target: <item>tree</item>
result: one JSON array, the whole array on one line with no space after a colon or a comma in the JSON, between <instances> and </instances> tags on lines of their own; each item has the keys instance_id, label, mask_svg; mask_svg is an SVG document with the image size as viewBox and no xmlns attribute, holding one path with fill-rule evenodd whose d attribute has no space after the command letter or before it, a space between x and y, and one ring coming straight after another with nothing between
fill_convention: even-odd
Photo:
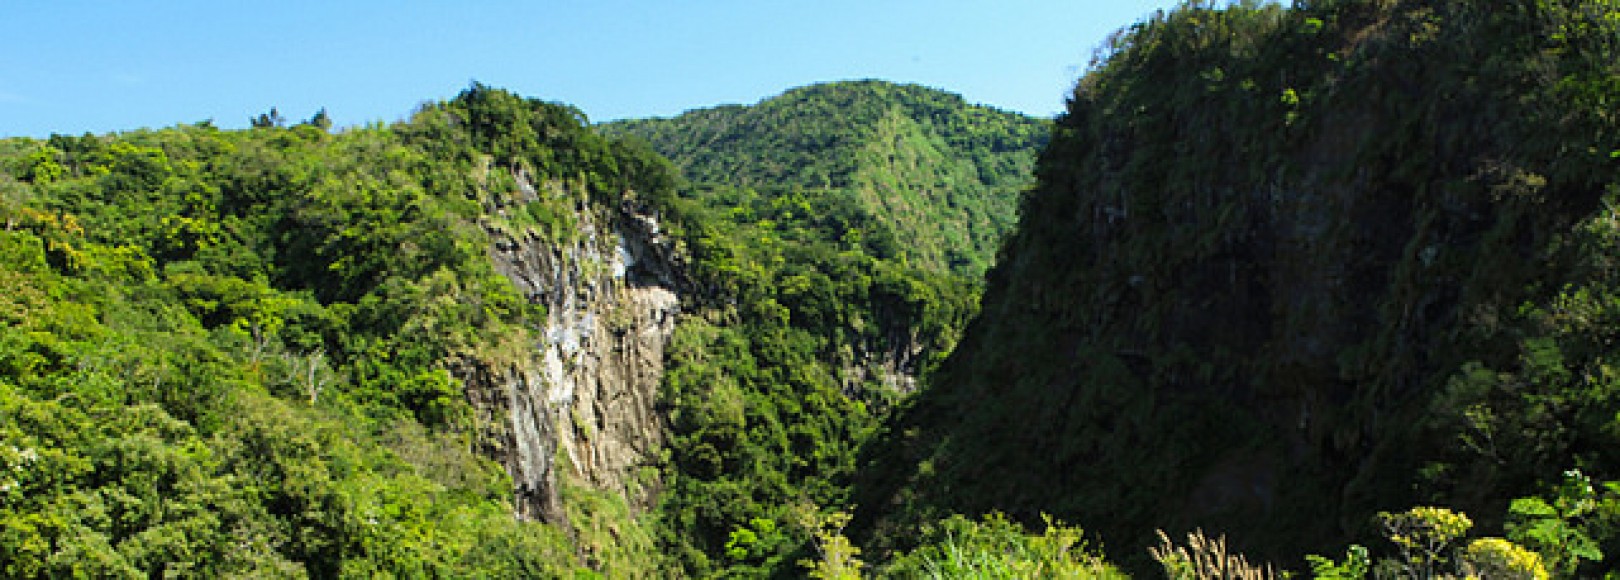
<instances>
[{"instance_id":1,"label":"tree","mask_svg":"<svg viewBox=\"0 0 1620 580\"><path fill-rule=\"evenodd\" d=\"M264 128L281 127L285 125L285 119L279 112L276 107L272 107L269 111L250 119L250 123L253 128Z\"/></svg>"},{"instance_id":2,"label":"tree","mask_svg":"<svg viewBox=\"0 0 1620 580\"><path fill-rule=\"evenodd\" d=\"M305 123L324 131L329 131L333 123L326 109L322 107Z\"/></svg>"},{"instance_id":3,"label":"tree","mask_svg":"<svg viewBox=\"0 0 1620 580\"><path fill-rule=\"evenodd\" d=\"M326 363L324 350L317 350L301 354L287 353L282 355L287 368L287 382L299 385L308 397L310 405L317 404L319 395L334 378L332 368Z\"/></svg>"}]
</instances>

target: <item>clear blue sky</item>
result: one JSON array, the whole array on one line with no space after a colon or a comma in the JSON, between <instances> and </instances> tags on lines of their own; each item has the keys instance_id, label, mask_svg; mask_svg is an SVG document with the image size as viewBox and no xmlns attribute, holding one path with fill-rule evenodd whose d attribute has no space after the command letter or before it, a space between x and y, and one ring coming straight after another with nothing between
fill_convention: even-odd
<instances>
[{"instance_id":1,"label":"clear blue sky","mask_svg":"<svg viewBox=\"0 0 1620 580\"><path fill-rule=\"evenodd\" d=\"M98 1L7 1L0 19L0 136L101 133L209 120L231 129L275 105L290 121L302 120L324 106L340 126L402 119L421 102L450 98L474 80L529 96L574 104L595 121L673 114L723 103L752 103L793 87L823 81L870 78L919 83L962 94L970 101L1038 115L1056 114L1066 93L1107 34L1178 2L1171 0L643 0L244 2L232 0Z\"/></svg>"}]
</instances>

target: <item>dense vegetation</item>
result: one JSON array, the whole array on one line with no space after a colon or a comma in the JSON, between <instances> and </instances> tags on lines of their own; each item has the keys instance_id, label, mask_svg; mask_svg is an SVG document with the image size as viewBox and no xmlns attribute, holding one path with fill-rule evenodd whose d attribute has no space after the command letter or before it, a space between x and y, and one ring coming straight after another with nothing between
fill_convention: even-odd
<instances>
[{"instance_id":1,"label":"dense vegetation","mask_svg":"<svg viewBox=\"0 0 1620 580\"><path fill-rule=\"evenodd\" d=\"M705 289L706 306L680 323L668 352L664 394L672 435L662 508L669 543L695 574L730 567L733 574L793 571L809 536L799 521L822 506L844 506L856 448L913 377L927 370L950 349L976 306L977 287L958 276L918 269L872 256L859 233L884 227L842 196L791 194L764 196L748 190L699 188L687 208L695 274Z\"/></svg>"},{"instance_id":2,"label":"dense vegetation","mask_svg":"<svg viewBox=\"0 0 1620 580\"><path fill-rule=\"evenodd\" d=\"M0 577L861 577L1117 577L1100 548L1128 568L1178 577L1265 576L1268 562L1328 579L1379 576L1594 577L1620 552L1620 397L1613 331L1620 323L1620 6L1612 0L1302 0L1293 5L1193 2L1118 33L1078 85L1037 165L1029 153L1047 140L1046 124L924 88L869 81L810 86L761 103L592 127L578 110L476 85L399 123L332 131L325 111L291 128L272 110L241 132L201 124L112 135L0 140ZM489 249L503 239L569 241L581 213L629 206L656 216L676 252L683 312L666 349L659 405L668 445L652 464L655 506L561 479L566 521L519 521L510 476L489 458L489 418L467 402L459 362L525 365L547 313L494 270ZM1023 218L998 256L1016 202Z\"/></svg>"},{"instance_id":3,"label":"dense vegetation","mask_svg":"<svg viewBox=\"0 0 1620 580\"><path fill-rule=\"evenodd\" d=\"M620 121L601 127L609 135L638 135L667 157L694 183L734 186L772 192L800 189L815 197L827 195L848 198L883 226L892 238L867 240L875 258L902 260L924 268L947 269L978 279L993 260L1004 234L1012 228L1019 194L1029 185L1035 154L1048 138L1045 121L966 103L960 96L914 85L899 85L878 81L825 83L797 89L750 106L731 105L688 112L675 118Z\"/></svg>"},{"instance_id":4,"label":"dense vegetation","mask_svg":"<svg viewBox=\"0 0 1620 580\"><path fill-rule=\"evenodd\" d=\"M566 531L513 519L510 478L496 465L474 453L479 428L445 362L453 356L497 357L524 339L538 313L491 267L486 228L533 227L486 215L485 208L507 193L498 170L520 166L549 179L570 179L581 196L616 196L627 189L672 196L673 175L657 155L597 137L576 111L474 86L453 101L425 107L406 123L328 133L324 115L290 128L269 119L249 131L222 131L205 124L123 134L0 141L0 305L0 563L0 576L29 577L434 575L452 577L557 575L581 565Z\"/></svg>"},{"instance_id":5,"label":"dense vegetation","mask_svg":"<svg viewBox=\"0 0 1620 580\"><path fill-rule=\"evenodd\" d=\"M0 334L0 429L4 430L0 549L6 577L73 575L330 576L340 575L551 576L588 566L613 576L797 573L826 514L846 504L856 448L895 400L950 349L976 306L978 284L964 275L906 264L890 221L847 189L679 185L667 161L635 141L598 137L576 110L475 85L452 101L425 107L404 123L331 132L326 114L289 128L275 111L255 118L251 131L223 131L205 124L115 135L6 140L0 146L4 324ZM509 476L483 456L485 431L452 372L464 358L504 364L522 360L546 314L495 273L487 254L497 236L531 235L566 242L580 207L615 207L629 200L657 212L687 260L691 308L670 345L663 401L671 443L661 467L663 494L653 514L636 519L621 498L565 482L567 528L514 520ZM527 178L552 192L533 201L518 199ZM985 532L1014 533L1004 521Z\"/></svg>"},{"instance_id":6,"label":"dense vegetation","mask_svg":"<svg viewBox=\"0 0 1620 580\"><path fill-rule=\"evenodd\" d=\"M772 183L761 177L685 186L670 213L682 220L699 309L680 323L668 352L664 394L672 434L660 513L665 546L694 575L793 575L808 553L812 527L804 521L845 505L856 451L888 409L949 351L977 305L978 283L965 275L906 259L898 228L914 223L870 202L858 188ZM819 149L711 148L666 143L684 156L737 167L762 167L751 155L778 151L777 171L813 171L813 164L845 161L856 137L831 135L858 127L867 117L922 97L939 100L942 118L983 112L933 91L875 83L817 86L760 106L769 113L789 102L818 104L820 114L795 121L800 132L829 132ZM759 127L739 139L796 139L803 136L785 128ZM978 200L989 194L981 188L943 193ZM915 181L918 171L895 169L890 178ZM632 133L664 122L616 127ZM708 113L699 111L682 118L685 124ZM695 179L715 179L717 175L689 172ZM965 241L949 247L971 251Z\"/></svg>"},{"instance_id":7,"label":"dense vegetation","mask_svg":"<svg viewBox=\"0 0 1620 580\"><path fill-rule=\"evenodd\" d=\"M1020 227L991 276L983 311L930 387L908 402L864 460L857 524L878 546L907 545L910 526L951 513L1000 509L1026 522L1046 511L1088 525L1121 560L1142 560L1156 528L1226 530L1236 547L1298 570L1301 554L1376 536L1375 512L1432 503L1466 511L1486 534L1510 534L1569 566L1575 560L1531 536L1527 513L1563 514L1510 498L1574 493L1581 529L1608 555L1620 550L1612 487L1591 483L1620 479L1620 386L1615 383L1616 201L1620 194L1620 7L1613 2L1540 0L1508 2L1323 0L1276 5L1193 3L1125 30L1101 51L1097 69L1080 81L1038 168L1040 184L1024 202Z\"/></svg>"}]
</instances>

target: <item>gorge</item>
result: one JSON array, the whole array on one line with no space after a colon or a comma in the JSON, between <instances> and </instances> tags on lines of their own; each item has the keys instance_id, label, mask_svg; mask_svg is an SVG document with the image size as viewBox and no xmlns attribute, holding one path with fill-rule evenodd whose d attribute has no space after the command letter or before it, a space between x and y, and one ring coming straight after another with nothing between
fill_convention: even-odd
<instances>
[{"instance_id":1,"label":"gorge","mask_svg":"<svg viewBox=\"0 0 1620 580\"><path fill-rule=\"evenodd\" d=\"M1313 0L1282 4L1191 2L1119 31L1073 88L1066 113L1051 121L984 107L934 88L870 80L810 84L751 105L724 105L667 118L591 123L580 110L476 83L395 123L335 129L322 117L230 131L205 123L111 134L0 139L0 577L216 577L1035 577L1200 576L1179 540L1191 533L1276 568L1330 577L1467 573L1489 577L1598 577L1620 547L1620 398L1613 330L1620 319L1620 118L1620 8L1608 1ZM1447 545L1420 554L1411 537Z\"/></svg>"}]
</instances>

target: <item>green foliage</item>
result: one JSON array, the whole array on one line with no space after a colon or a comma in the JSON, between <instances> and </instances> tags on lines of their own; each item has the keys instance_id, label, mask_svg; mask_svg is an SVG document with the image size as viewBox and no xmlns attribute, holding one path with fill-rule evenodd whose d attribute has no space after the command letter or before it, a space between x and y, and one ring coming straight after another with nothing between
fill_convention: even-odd
<instances>
[{"instance_id":1,"label":"green foliage","mask_svg":"<svg viewBox=\"0 0 1620 580\"><path fill-rule=\"evenodd\" d=\"M1035 535L999 513L991 513L976 521L957 515L924 528L920 546L915 550L897 555L882 568L879 575L885 577L946 579L955 578L988 578L1003 579L1026 578L1124 578L1123 574L1104 562L1101 556L1083 539L1081 530L1046 518L1044 532Z\"/></svg>"},{"instance_id":2,"label":"green foliage","mask_svg":"<svg viewBox=\"0 0 1620 580\"><path fill-rule=\"evenodd\" d=\"M593 573L599 573L606 578L654 578L667 577L660 572L667 560L658 550L650 515L633 513L623 496L610 491L590 489L582 486L569 485L564 491L563 496L575 550L583 555L586 567Z\"/></svg>"},{"instance_id":3,"label":"green foliage","mask_svg":"<svg viewBox=\"0 0 1620 580\"><path fill-rule=\"evenodd\" d=\"M1547 477L1574 465L1604 481L1620 468L1613 338L1616 180L1611 152L1620 127L1611 106L1620 99L1620 28L1610 4L1552 0L1499 3L1342 0L1293 4L1192 2L1118 33L1078 85L1037 166L1038 184L1023 200L1020 225L990 274L980 317L926 388L883 424L862 461L852 534L880 546L905 548L916 524L950 514L1001 510L1028 524L1042 511L1085 522L1139 570L1151 569L1139 556L1155 528L1228 530L1235 544L1272 561L1293 560L1312 547L1372 539L1371 515L1392 505L1439 504L1472 513L1483 530L1501 530L1509 500L1548 488ZM1593 539L1606 554L1616 550L1611 530L1594 528Z\"/></svg>"},{"instance_id":4,"label":"green foliage","mask_svg":"<svg viewBox=\"0 0 1620 580\"><path fill-rule=\"evenodd\" d=\"M1380 561L1377 570L1380 577L1391 576L1430 578L1515 578L1544 580L1550 577L1539 554L1502 538L1479 538L1462 545L1452 546L1461 540L1473 524L1467 516L1442 508L1418 507L1399 514L1381 513L1378 518L1385 531L1385 537L1396 545L1400 553L1399 558Z\"/></svg>"},{"instance_id":5,"label":"green foliage","mask_svg":"<svg viewBox=\"0 0 1620 580\"><path fill-rule=\"evenodd\" d=\"M1351 545L1343 563L1319 556L1306 556L1316 579L1362 579L1371 575L1378 578L1508 578L1530 580L1546 580L1554 576L1540 554L1510 540L1496 537L1465 538L1474 524L1468 516L1445 508L1419 507L1399 513L1381 513L1376 517L1386 539L1396 546L1398 554L1394 557L1381 559L1374 563L1367 549L1359 545ZM1557 577L1578 577L1572 568Z\"/></svg>"},{"instance_id":6,"label":"green foliage","mask_svg":"<svg viewBox=\"0 0 1620 580\"><path fill-rule=\"evenodd\" d=\"M791 189L770 194L722 186L692 186L668 213L681 223L691 260L688 275L700 291L697 312L684 316L666 348L666 369L661 397L670 425L669 455L660 505L666 545L692 575L729 574L749 576L792 573L795 559L804 555L813 534L788 524L798 519L794 507L804 502L832 506L845 505L857 447L869 436L877 418L904 394L905 382L927 374L952 347L976 305L977 285L962 276L910 266L882 255L894 236L849 195Z\"/></svg>"},{"instance_id":7,"label":"green foliage","mask_svg":"<svg viewBox=\"0 0 1620 580\"><path fill-rule=\"evenodd\" d=\"M791 525L799 500L841 504L858 443L900 391L879 377L922 374L950 349L975 304L975 285L963 277L915 269L895 260L895 235L850 195L698 187L677 198L669 165L647 147L595 136L578 111L475 85L450 102L425 106L406 123L328 133L316 122L286 129L273 112L251 131L233 133L202 126L102 137L57 137L7 165L4 246L7 320L0 365L22 401L73 400L98 414L149 405L198 433L164 445L193 441L212 458L194 470L210 479L254 481L238 497L255 561L240 563L195 551L167 559L246 573L331 575L549 575L573 566L575 549L590 567L617 576L642 575L657 557L621 500L571 488L566 494L574 547L550 527L489 520L511 512L500 475L468 452L472 414L444 362L458 356L499 357L541 317L489 266L486 229L566 241L578 203L619 203L621 193L666 214L671 233L693 250L693 279L708 287L705 310L683 322L671 348L666 397L674 435L659 540L695 572L712 556L734 572L791 570L812 534ZM65 561L104 562L92 575L146 570L154 560L94 524L78 534L95 540ZM58 553L62 548L30 534L6 545ZM37 450L12 445L7 463L33 462ZM86 430L86 445L126 435ZM28 568L16 576L52 575L47 568Z\"/></svg>"},{"instance_id":8,"label":"green foliage","mask_svg":"<svg viewBox=\"0 0 1620 580\"><path fill-rule=\"evenodd\" d=\"M622 578L646 572L653 545L622 506L574 492L575 533L513 519L510 479L499 467L474 451L480 429L448 361L458 357L498 358L512 344L525 344L538 313L488 261L484 214L505 207L518 182L567 183L600 202L631 189L646 204L673 201L673 174L655 154L594 135L575 111L475 85L453 101L425 106L407 123L330 132L324 112L307 124L288 128L272 109L249 131L225 132L205 124L115 135L5 141L0 163L0 461L0 575L8 577L265 576L552 577L589 565ZM526 202L531 215L569 215L576 198L536 196ZM519 123L525 132L490 123Z\"/></svg>"},{"instance_id":9,"label":"green foliage","mask_svg":"<svg viewBox=\"0 0 1620 580\"><path fill-rule=\"evenodd\" d=\"M1352 545L1347 549L1345 558L1343 562L1337 562L1328 558L1316 555L1307 555L1306 559L1310 566L1313 577L1320 580L1361 580L1367 577L1371 569L1372 563L1368 550L1364 546Z\"/></svg>"},{"instance_id":10,"label":"green foliage","mask_svg":"<svg viewBox=\"0 0 1620 580\"><path fill-rule=\"evenodd\" d=\"M1021 527L1050 511L1091 522L1131 554L1155 526L1224 521L1270 555L1368 534L1360 516L1415 496L1452 500L1510 538L1463 539L1471 519L1429 507L1382 517L1407 573L1589 576L1620 541L1618 489L1591 485L1620 471L1613 328L1620 327L1620 226L1614 170L1620 27L1612 2L1324 2L1189 4L1118 34L1076 89L1022 205L1023 226L996 259L1046 126L922 88L865 82L811 86L759 104L592 128L579 110L475 84L450 101L425 105L406 122L334 131L325 112L290 128L273 108L238 133L201 125L114 135L0 140L0 572L5 577L303 576L528 577L570 574L756 576L858 577L863 569L896 576L1084 577L1116 575L1073 529L1050 521L1039 536ZM473 450L487 446L449 361L464 357L509 364L544 317L486 259L494 236L573 241L578 208L624 205L659 213L696 293L670 342L659 403L669 428L656 511L636 516L620 496L569 487L563 493L570 530L513 520L508 476ZM1178 572L1233 563L1223 541L1163 551ZM1353 547L1344 562L1310 559L1320 577L1364 577L1371 558ZM979 274L997 260L984 318L947 363L978 307ZM810 506L870 506L854 518ZM1545 477L1572 464L1581 468L1560 486ZM929 389L907 399L910 380L937 378ZM1011 513L973 521L948 513Z\"/></svg>"},{"instance_id":11,"label":"green foliage","mask_svg":"<svg viewBox=\"0 0 1620 580\"><path fill-rule=\"evenodd\" d=\"M852 544L843 534L843 529L850 519L848 513L837 512L824 516L812 514L805 526L812 531L814 545L819 558L802 560L799 564L809 570L809 577L821 580L859 580L864 563L859 559L860 549Z\"/></svg>"},{"instance_id":12,"label":"green foliage","mask_svg":"<svg viewBox=\"0 0 1620 580\"><path fill-rule=\"evenodd\" d=\"M734 561L745 561L760 560L771 552L789 540L778 527L775 521L762 518L754 518L744 527L738 527L732 531L725 546L727 557Z\"/></svg>"},{"instance_id":13,"label":"green foliage","mask_svg":"<svg viewBox=\"0 0 1620 580\"><path fill-rule=\"evenodd\" d=\"M602 126L608 134L637 136L671 159L690 181L700 184L756 189L768 196L790 192L801 196L835 198L906 244L884 244L875 257L901 258L915 265L978 277L993 261L1003 235L1012 228L1017 197L1028 184L1035 151L1046 142L1044 121L967 103L958 96L914 85L896 85L879 81L824 83L796 89L752 106L726 106L689 112L676 118L621 121ZM858 233L871 234L870 225Z\"/></svg>"},{"instance_id":14,"label":"green foliage","mask_svg":"<svg viewBox=\"0 0 1620 580\"><path fill-rule=\"evenodd\" d=\"M882 415L953 347L978 301L976 280L1011 221L1012 202L1027 180L1033 149L1045 139L1039 121L965 104L959 97L912 86L859 82L810 86L750 107L725 107L688 113L676 119L615 122L601 127L606 134L632 136L671 157L693 185L681 188L678 199L664 206L669 221L680 227L701 309L682 320L668 348L663 394L672 433L660 507L667 547L693 576L793 574L793 564L816 543L814 530L781 524L799 519L800 504L845 506L856 450Z\"/></svg>"},{"instance_id":15,"label":"green foliage","mask_svg":"<svg viewBox=\"0 0 1620 580\"><path fill-rule=\"evenodd\" d=\"M1509 538L1537 552L1549 572L1560 577L1576 576L1583 561L1596 563L1603 560L1604 554L1593 536L1605 537L1613 534L1612 528L1620 518L1620 484L1608 481L1600 494L1590 479L1577 469L1565 472L1565 478L1551 503L1536 496L1514 499L1509 509L1506 531Z\"/></svg>"},{"instance_id":16,"label":"green foliage","mask_svg":"<svg viewBox=\"0 0 1620 580\"><path fill-rule=\"evenodd\" d=\"M953 343L974 302L973 286L950 277L903 268L866 256L857 247L840 250L820 234L787 221L766 229L750 222L731 222L734 232L728 240L716 230L699 230L697 279L706 281L736 302L709 313L720 325L700 315L683 319L668 347L663 397L669 407L672 462L662 506L682 545L690 543L713 558L736 554L736 528L757 520L789 521L785 507L804 499L827 505L842 504L856 448L870 430L876 415L900 393L880 379L890 372L924 373ZM749 562L779 561L783 555L774 541L746 550ZM795 243L744 243L776 236L795 239ZM853 381L851 373L864 373L868 378Z\"/></svg>"},{"instance_id":17,"label":"green foliage","mask_svg":"<svg viewBox=\"0 0 1620 580\"><path fill-rule=\"evenodd\" d=\"M49 413L85 425L107 416L158 416L161 436L142 425L73 429L76 439L52 439L23 421L0 450L7 467L60 464L48 494L35 479L5 480L6 507L7 576L162 574L161 566L191 565L199 575L528 577L559 575L581 565L612 577L649 576L667 552L691 573L792 574L815 535L797 523L803 502L843 506L858 447L880 414L951 349L976 305L977 284L968 277L907 264L895 228L851 189L705 186L680 189L670 164L641 141L604 138L574 109L475 84L452 100L423 106L408 122L332 131L324 113L291 128L272 110L247 131L229 132L202 125L116 135L6 141L0 161L0 249L0 379L9 404L66 406ZM562 494L571 529L511 521L510 481L474 451L481 430L449 362L468 357L503 365L520 356L545 314L496 273L487 257L493 236L572 242L579 206L651 210L693 261L685 276L702 289L671 343L663 400L672 430L660 507L647 517L634 516L620 497L570 486ZM163 463L87 471L108 446L147 439ZM178 503L139 503L138 518L92 502L157 494ZM142 482L169 480L191 487L145 489Z\"/></svg>"},{"instance_id":18,"label":"green foliage","mask_svg":"<svg viewBox=\"0 0 1620 580\"><path fill-rule=\"evenodd\" d=\"M1384 536L1396 545L1401 555L1399 562L1406 576L1424 578L1434 577L1450 559L1453 544L1466 535L1474 523L1465 515L1444 508L1418 507L1401 513L1380 513L1377 519L1384 531Z\"/></svg>"},{"instance_id":19,"label":"green foliage","mask_svg":"<svg viewBox=\"0 0 1620 580\"><path fill-rule=\"evenodd\" d=\"M1473 575L1480 578L1492 578L1534 580L1547 580L1550 576L1537 553L1526 549L1501 538L1480 538L1469 543L1462 557L1466 569Z\"/></svg>"},{"instance_id":20,"label":"green foliage","mask_svg":"<svg viewBox=\"0 0 1620 580\"><path fill-rule=\"evenodd\" d=\"M789 557L806 538L801 534L781 535L781 523L794 521L792 506L802 499L831 503L838 502L853 465L853 444L862 438L872 419L865 405L843 394L830 367L817 359L812 338L802 330L720 327L695 318L681 322L670 345L663 397L669 407L671 460L664 477L666 486L660 508L670 543L694 573L707 573L705 562L726 562L740 572L792 565Z\"/></svg>"}]
</instances>

